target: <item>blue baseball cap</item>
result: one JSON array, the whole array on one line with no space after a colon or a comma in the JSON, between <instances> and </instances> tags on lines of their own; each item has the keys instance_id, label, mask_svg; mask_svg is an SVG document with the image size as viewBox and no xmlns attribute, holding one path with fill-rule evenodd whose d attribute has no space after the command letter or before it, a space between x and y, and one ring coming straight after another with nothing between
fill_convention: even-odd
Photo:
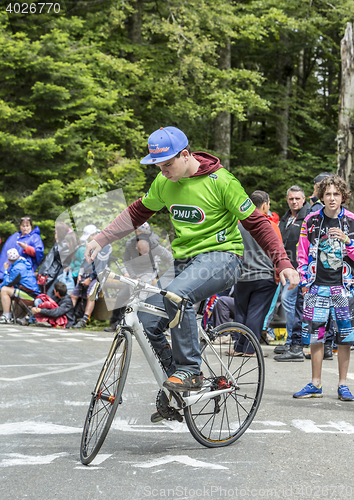
<instances>
[{"instance_id":1,"label":"blue baseball cap","mask_svg":"<svg viewBox=\"0 0 354 500\"><path fill-rule=\"evenodd\" d=\"M166 161L174 157L188 145L188 138L180 129L171 126L169 127L162 127L151 134L148 141L149 154L140 161L141 164L151 164Z\"/></svg>"}]
</instances>

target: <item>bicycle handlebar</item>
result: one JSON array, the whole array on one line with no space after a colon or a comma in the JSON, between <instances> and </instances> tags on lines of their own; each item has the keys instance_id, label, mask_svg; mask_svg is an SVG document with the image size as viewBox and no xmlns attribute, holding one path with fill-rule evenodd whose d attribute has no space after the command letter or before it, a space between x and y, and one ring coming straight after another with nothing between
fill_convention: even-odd
<instances>
[{"instance_id":1,"label":"bicycle handlebar","mask_svg":"<svg viewBox=\"0 0 354 500\"><path fill-rule=\"evenodd\" d=\"M116 274L107 270L101 273L102 280L101 281L101 286L102 288L108 279L117 280L133 287L136 289L144 290L153 293L162 295L166 297L170 300L180 306L179 307L174 319L170 322L169 327L173 328L178 325L179 325L183 318L184 313L184 309L186 300L174 293L166 290L163 290L157 287L141 281ZM97 292L96 285L95 287L96 291L90 294L90 299L92 301L91 296L95 296ZM181 308L182 310L182 316L181 313Z\"/></svg>"}]
</instances>

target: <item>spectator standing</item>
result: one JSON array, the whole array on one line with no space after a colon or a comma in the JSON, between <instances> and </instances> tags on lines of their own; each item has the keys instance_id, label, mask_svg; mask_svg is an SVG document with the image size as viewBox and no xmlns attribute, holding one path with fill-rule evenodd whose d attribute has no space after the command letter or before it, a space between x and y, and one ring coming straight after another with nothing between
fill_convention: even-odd
<instances>
[{"instance_id":1,"label":"spectator standing","mask_svg":"<svg viewBox=\"0 0 354 500\"><path fill-rule=\"evenodd\" d=\"M7 257L7 252L9 249L16 248L19 254L19 256L25 258L31 265L34 272L38 267L43 258L44 252L44 246L40 235L40 231L38 227L33 228L32 218L29 216L23 216L20 221L19 231L12 234L5 242L0 255L0 280L3 280L3 267L5 262L8 262Z\"/></svg>"},{"instance_id":2,"label":"spectator standing","mask_svg":"<svg viewBox=\"0 0 354 500\"><path fill-rule=\"evenodd\" d=\"M245 230L241 224L238 225L241 233L244 245L243 262L241 275L235 286L234 295L234 321L243 324L250 328L260 341L264 320L268 311L277 288L277 282L275 278L276 271L272 262L248 231ZM263 191L258 190L249 195L251 200L265 218L268 213L270 204L269 194ZM251 344L241 345L236 338L235 349L227 354L236 356L241 355L250 356L255 355ZM280 231L276 224L270 221L277 234L280 241L282 241Z\"/></svg>"},{"instance_id":3,"label":"spectator standing","mask_svg":"<svg viewBox=\"0 0 354 500\"><path fill-rule=\"evenodd\" d=\"M303 297L301 287L298 287L295 308L295 312L291 340L291 344L285 344L286 350L282 352L280 350L283 346L279 346L275 348L275 352L280 352L278 355L274 356L274 360L280 362L304 362L304 357L302 339L302 327L303 305ZM313 179L314 185L314 189L313 194L310 198L311 205L310 213L316 212L322 209L324 205L318 197L318 190L320 182L325 178L334 174L326 172L322 172ZM333 320L330 318L328 326L328 334L326 337L324 348L324 359L333 360L333 341L334 331ZM305 356L311 358L310 354Z\"/></svg>"},{"instance_id":4,"label":"spectator standing","mask_svg":"<svg viewBox=\"0 0 354 500\"><path fill-rule=\"evenodd\" d=\"M319 196L325 206L319 211L307 216L302 226L299 247L299 265L298 269L301 279L300 284L304 297L303 320L303 344L310 344L311 348L312 381L301 390L293 395L294 398L318 398L323 396L321 377L326 327L329 317L333 316L337 326L338 362L339 375L338 390L338 398L344 401L353 401L354 397L347 386L346 381L350 357L350 348L354 343L354 289L353 285L354 279L354 214L341 206L349 199L350 193L345 182L337 174L321 180L318 190Z\"/></svg>"},{"instance_id":5,"label":"spectator standing","mask_svg":"<svg viewBox=\"0 0 354 500\"><path fill-rule=\"evenodd\" d=\"M293 266L297 269L297 250L300 234L301 226L310 209L310 204L305 201L305 194L302 188L296 185L292 185L287 191L287 201L289 208L279 222L279 227L282 237L284 247ZM286 284L281 286L281 303L285 312L286 318L287 339L284 346L278 346L274 352L280 353L290 349L291 339L295 313L295 307L297 295L297 287L289 290L289 281Z\"/></svg>"}]
</instances>

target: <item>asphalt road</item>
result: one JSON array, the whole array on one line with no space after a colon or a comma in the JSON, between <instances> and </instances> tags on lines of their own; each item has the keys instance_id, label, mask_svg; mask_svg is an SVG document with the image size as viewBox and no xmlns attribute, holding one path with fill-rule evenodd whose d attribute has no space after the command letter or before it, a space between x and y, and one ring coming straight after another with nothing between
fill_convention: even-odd
<instances>
[{"instance_id":1,"label":"asphalt road","mask_svg":"<svg viewBox=\"0 0 354 500\"><path fill-rule=\"evenodd\" d=\"M80 438L91 392L113 336L103 332L70 331L0 325L1 360L0 437L0 499L70 500L127 499L201 499L280 498L298 499L311 498L354 499L353 465L354 421L354 403L339 402L337 398L337 360L325 361L323 367L324 399L294 400L291 395L310 381L310 362L280 364L273 360L273 348L266 346L266 383L262 403L251 428L234 444L224 448L208 449L198 444L189 433L184 423L170 422L150 423L150 414L154 411L157 385L134 340L132 362L124 395L124 403L119 407L116 418L101 451L90 466L82 466L79 457ZM349 386L354 390L354 363L348 379Z\"/></svg>"}]
</instances>

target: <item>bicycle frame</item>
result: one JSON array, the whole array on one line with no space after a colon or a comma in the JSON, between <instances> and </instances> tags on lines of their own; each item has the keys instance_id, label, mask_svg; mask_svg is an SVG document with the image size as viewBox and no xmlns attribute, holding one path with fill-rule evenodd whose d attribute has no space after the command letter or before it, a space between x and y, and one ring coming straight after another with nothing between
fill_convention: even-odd
<instances>
[{"instance_id":1,"label":"bicycle frame","mask_svg":"<svg viewBox=\"0 0 354 500\"><path fill-rule=\"evenodd\" d=\"M168 318L166 311L158 307L139 301L130 304L128 310L125 314L126 324L131 328L140 347L150 367L161 390L164 390L167 396L171 395L163 386L163 382L168 378L155 351L143 329L143 327L137 316L138 312L145 312L160 317ZM230 389L223 389L215 391L210 391L207 385L196 394L185 396L179 395L182 403L180 405L171 400L169 404L177 409L181 409L207 399L214 398L219 395L230 392ZM236 389L239 389L234 377L222 360L214 347L210 342L208 337L204 330L199 326L199 333L210 346L222 366Z\"/></svg>"}]
</instances>

